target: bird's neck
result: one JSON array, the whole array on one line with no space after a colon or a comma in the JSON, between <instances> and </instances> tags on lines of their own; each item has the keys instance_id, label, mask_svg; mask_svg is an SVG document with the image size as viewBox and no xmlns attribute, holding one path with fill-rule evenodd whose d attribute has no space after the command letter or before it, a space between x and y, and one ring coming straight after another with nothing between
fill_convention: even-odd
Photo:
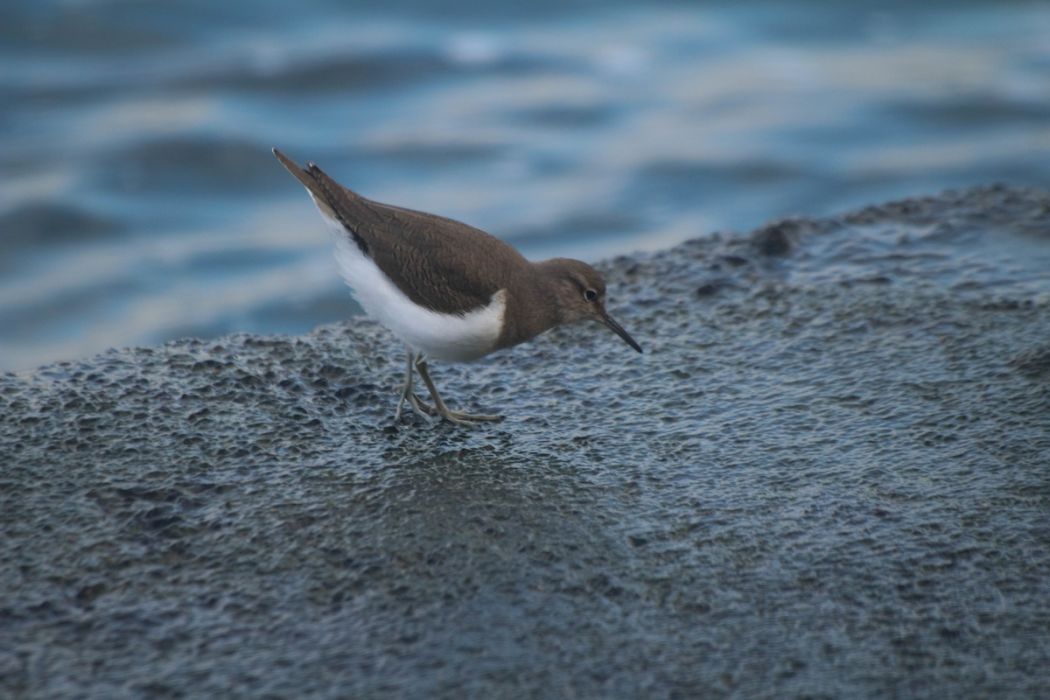
<instances>
[{"instance_id":1,"label":"bird's neck","mask_svg":"<svg viewBox=\"0 0 1050 700\"><path fill-rule=\"evenodd\" d=\"M557 300L554 280L542 263L529 263L529 269L508 284L508 296L503 327L498 346L504 348L524 342L541 334L565 321Z\"/></svg>"}]
</instances>

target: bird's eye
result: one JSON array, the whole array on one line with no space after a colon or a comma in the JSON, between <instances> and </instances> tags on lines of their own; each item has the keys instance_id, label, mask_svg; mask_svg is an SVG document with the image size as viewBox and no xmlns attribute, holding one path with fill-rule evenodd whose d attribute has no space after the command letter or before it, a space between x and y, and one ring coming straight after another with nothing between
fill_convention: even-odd
<instances>
[{"instance_id":1,"label":"bird's eye","mask_svg":"<svg viewBox=\"0 0 1050 700\"><path fill-rule=\"evenodd\" d=\"M597 296L597 292L593 289L587 289L584 293L584 298L588 301L592 301L596 300Z\"/></svg>"}]
</instances>

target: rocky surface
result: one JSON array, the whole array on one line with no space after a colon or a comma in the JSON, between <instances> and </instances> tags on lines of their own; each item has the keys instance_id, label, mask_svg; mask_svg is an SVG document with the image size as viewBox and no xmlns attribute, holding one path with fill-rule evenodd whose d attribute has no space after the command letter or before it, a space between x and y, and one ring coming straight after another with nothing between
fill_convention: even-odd
<instances>
[{"instance_id":1,"label":"rocky surface","mask_svg":"<svg viewBox=\"0 0 1050 700\"><path fill-rule=\"evenodd\" d=\"M1038 697L1050 684L1050 193L990 187L868 208L836 219L783 221L752 234L700 238L669 251L608 262L612 310L648 351L640 358L600 326L564 329L474 365L432 368L451 405L468 410L503 411L505 422L471 430L392 419L402 351L385 331L360 318L298 338L238 336L108 352L93 359L0 376L0 693L6 697L443 697Z\"/></svg>"}]
</instances>

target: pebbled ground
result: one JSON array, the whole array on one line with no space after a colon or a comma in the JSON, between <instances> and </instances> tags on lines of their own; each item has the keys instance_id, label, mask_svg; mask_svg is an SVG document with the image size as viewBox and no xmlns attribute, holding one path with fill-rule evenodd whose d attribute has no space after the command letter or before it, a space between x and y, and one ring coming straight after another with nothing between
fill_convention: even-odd
<instances>
[{"instance_id":1,"label":"pebbled ground","mask_svg":"<svg viewBox=\"0 0 1050 700\"><path fill-rule=\"evenodd\" d=\"M4 697L812 697L1047 697L1050 675L1050 192L989 187L872 207L834 219L783 221L747 235L715 235L662 252L607 262L612 311L647 350L641 358L599 326L566 329L470 366L433 365L435 378L454 408L505 412L506 422L471 430L392 419L403 357L394 339L359 317L300 338L239 336L124 350L0 378L0 691Z\"/></svg>"}]
</instances>

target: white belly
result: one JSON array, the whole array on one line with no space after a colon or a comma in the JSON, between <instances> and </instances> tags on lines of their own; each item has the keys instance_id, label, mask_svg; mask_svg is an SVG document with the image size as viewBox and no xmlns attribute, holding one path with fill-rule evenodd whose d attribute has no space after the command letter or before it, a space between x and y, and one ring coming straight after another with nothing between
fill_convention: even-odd
<instances>
[{"instance_id":1,"label":"white belly","mask_svg":"<svg viewBox=\"0 0 1050 700\"><path fill-rule=\"evenodd\" d=\"M501 331L506 304L505 290L501 290L494 294L489 304L462 315L439 313L415 304L383 274L375 263L361 251L339 222L328 220L336 235L335 256L342 276L353 292L355 298L365 311L411 347L431 358L446 361L468 361L477 359L494 350Z\"/></svg>"}]
</instances>

